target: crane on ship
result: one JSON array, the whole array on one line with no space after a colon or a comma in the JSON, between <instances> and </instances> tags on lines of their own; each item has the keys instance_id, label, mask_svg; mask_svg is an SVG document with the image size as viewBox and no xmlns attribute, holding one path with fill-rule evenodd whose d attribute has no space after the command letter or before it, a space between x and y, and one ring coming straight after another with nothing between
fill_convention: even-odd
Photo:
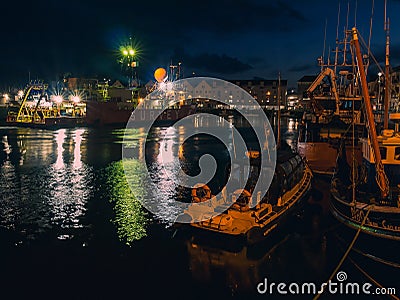
<instances>
[{"instance_id":1,"label":"crane on ship","mask_svg":"<svg viewBox=\"0 0 400 300\"><path fill-rule=\"evenodd\" d=\"M48 87L47 85L40 82L34 82L27 86L25 93L17 113L9 112L7 119L8 123L12 122L21 123L39 123L43 122L44 118L49 117L55 117L57 114L57 110L54 110L52 107L44 105L47 99L46 91Z\"/></svg>"},{"instance_id":2,"label":"crane on ship","mask_svg":"<svg viewBox=\"0 0 400 300\"><path fill-rule=\"evenodd\" d=\"M314 111L318 114L322 114L323 110L323 108L319 107L316 102L314 98L313 93L318 86L322 83L324 79L328 76L330 77L331 87L332 94L334 95L336 105L335 106L335 110L334 115L339 115L340 100L339 97L336 80L336 76L334 71L331 68L327 67L322 70L314 81L309 87L306 91L306 94L309 95Z\"/></svg>"}]
</instances>

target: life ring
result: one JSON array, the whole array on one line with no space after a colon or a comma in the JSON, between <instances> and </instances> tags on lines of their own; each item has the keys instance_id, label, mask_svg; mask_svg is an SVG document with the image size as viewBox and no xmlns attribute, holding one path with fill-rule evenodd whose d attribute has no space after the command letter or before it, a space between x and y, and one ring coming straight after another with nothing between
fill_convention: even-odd
<instances>
[{"instance_id":1,"label":"life ring","mask_svg":"<svg viewBox=\"0 0 400 300\"><path fill-rule=\"evenodd\" d=\"M198 203L200 202L204 202L210 199L211 197L211 191L209 187L205 184L201 183L197 183L192 189L191 194L192 198L192 202Z\"/></svg>"},{"instance_id":2,"label":"life ring","mask_svg":"<svg viewBox=\"0 0 400 300\"><path fill-rule=\"evenodd\" d=\"M232 208L233 208L239 211L247 211L251 208L249 206L251 199L251 194L248 190L244 189L237 189L233 194L236 198L235 202L233 203Z\"/></svg>"}]
</instances>

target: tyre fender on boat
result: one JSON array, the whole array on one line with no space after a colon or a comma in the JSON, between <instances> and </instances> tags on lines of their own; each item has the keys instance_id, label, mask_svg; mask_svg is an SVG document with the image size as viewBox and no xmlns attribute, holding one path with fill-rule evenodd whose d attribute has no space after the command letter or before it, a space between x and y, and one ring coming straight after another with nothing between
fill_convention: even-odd
<instances>
[{"instance_id":1,"label":"tyre fender on boat","mask_svg":"<svg viewBox=\"0 0 400 300\"><path fill-rule=\"evenodd\" d=\"M250 209L249 206L251 199L251 194L248 190L244 189L238 189L233 193L232 197L236 197L235 203L233 203L232 208L233 208L239 211L247 211ZM242 200L244 199L239 196L241 196L245 197L244 202L238 200Z\"/></svg>"},{"instance_id":2,"label":"tyre fender on boat","mask_svg":"<svg viewBox=\"0 0 400 300\"><path fill-rule=\"evenodd\" d=\"M205 184L201 183L197 183L192 189L191 194L192 198L192 202L196 203L203 202L207 201L207 200L211 199L211 191L209 187Z\"/></svg>"}]
</instances>

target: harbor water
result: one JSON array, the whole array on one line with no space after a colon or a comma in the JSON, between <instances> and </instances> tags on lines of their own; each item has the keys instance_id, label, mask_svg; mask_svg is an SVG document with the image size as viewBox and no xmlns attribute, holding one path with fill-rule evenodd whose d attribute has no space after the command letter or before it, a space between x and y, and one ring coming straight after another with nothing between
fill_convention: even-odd
<instances>
[{"instance_id":1,"label":"harbor water","mask_svg":"<svg viewBox=\"0 0 400 300\"><path fill-rule=\"evenodd\" d=\"M280 298L277 290L261 295L257 288L261 282L288 283L314 283L318 286L329 279L345 252L348 244L340 244L336 237L342 226L331 215L329 209L329 178L314 177L312 190L302 210L295 215L272 237L253 247L228 247L218 241L205 241L179 235L173 225L151 214L137 201L126 182L121 153L126 128L77 128L50 130L10 127L0 127L1 148L0 155L0 191L1 299L135 299L160 297L181 299ZM177 149L185 133L165 126L154 127L147 142L150 153L141 154L139 145L145 141L145 136L139 127L128 132L129 142L139 158L142 154L150 157L149 170L164 189L159 197L164 199L189 197L187 192L178 193L174 186L174 178L163 173L160 157L161 148ZM370 282L356 266L363 266L383 287L395 287L400 293L400 287L396 273L367 262L350 254L338 271L346 272L348 282ZM222 167L216 170L220 173L228 158L224 146L210 136L201 136L185 141L183 165L191 172L198 166L192 163L205 153L212 154ZM282 121L282 140L295 148L298 120L287 118ZM316 295L311 294L290 294L297 299L311 299ZM322 299L344 298L344 295L321 295ZM214 184L216 188L224 183L222 174Z\"/></svg>"}]
</instances>

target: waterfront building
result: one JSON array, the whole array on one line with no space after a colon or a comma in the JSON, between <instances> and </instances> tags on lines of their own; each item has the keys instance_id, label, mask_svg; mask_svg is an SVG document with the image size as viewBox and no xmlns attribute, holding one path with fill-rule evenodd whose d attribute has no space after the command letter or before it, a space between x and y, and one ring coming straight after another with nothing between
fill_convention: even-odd
<instances>
[{"instance_id":1,"label":"waterfront building","mask_svg":"<svg viewBox=\"0 0 400 300\"><path fill-rule=\"evenodd\" d=\"M230 80L230 82L235 84L245 90L256 99L256 100L263 108L272 109L277 109L278 101L278 94L280 93L281 108L287 108L287 101L286 97L287 93L287 80L280 80L280 89L279 86L279 80L277 79L272 80L258 79L254 79L252 80Z\"/></svg>"},{"instance_id":2,"label":"waterfront building","mask_svg":"<svg viewBox=\"0 0 400 300\"><path fill-rule=\"evenodd\" d=\"M371 100L376 108L380 110L383 110L383 105L385 90L384 74L382 72L378 72L368 84L369 92L371 96ZM397 110L399 109L400 89L400 65L392 69L390 73L391 86L391 90L389 108Z\"/></svg>"}]
</instances>

